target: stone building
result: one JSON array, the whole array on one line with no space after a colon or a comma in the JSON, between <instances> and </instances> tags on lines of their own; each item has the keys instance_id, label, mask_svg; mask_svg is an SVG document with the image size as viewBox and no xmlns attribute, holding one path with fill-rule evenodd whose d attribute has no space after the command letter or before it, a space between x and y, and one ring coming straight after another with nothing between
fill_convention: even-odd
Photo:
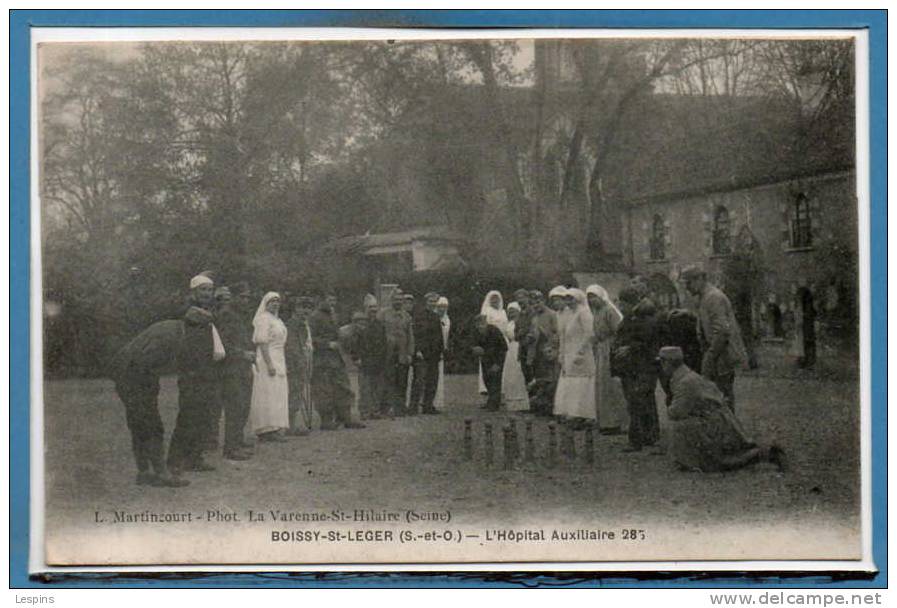
<instances>
[{"instance_id":1,"label":"stone building","mask_svg":"<svg viewBox=\"0 0 897 608\"><path fill-rule=\"evenodd\" d=\"M662 304L688 305L677 279L682 267L701 263L729 294L743 321L759 336L782 337L796 300L814 308L827 326L855 333L857 288L857 214L853 103L849 100L820 115L778 97L673 94L648 88L632 98L618 117L612 147L599 152L590 136L573 171L569 199L558 203L576 111L582 107L568 41L545 40L536 42L533 85L502 89L499 108L490 103L481 85L449 87L373 150L371 182L382 199L393 202L372 234L386 240L434 230L450 235L457 257L447 272L462 273L466 282L483 281L485 287L502 284L543 286L578 276L600 277L609 286L623 284L628 274L646 274ZM513 246L517 231L509 194L507 145L517 152L517 172L541 236L549 236L548 214L563 231L562 240L543 238L561 251L544 251L538 242L523 248ZM379 257L366 254L351 263L371 279L370 262ZM599 154L603 164L597 190L591 171ZM636 61L627 72L629 79L646 69ZM500 112L512 131L496 132ZM398 282L402 273L386 272L383 279ZM419 274L428 270L416 263L406 272Z\"/></svg>"},{"instance_id":2,"label":"stone building","mask_svg":"<svg viewBox=\"0 0 897 608\"><path fill-rule=\"evenodd\" d=\"M670 193L667 197L632 202L627 213L626 227L633 271L651 277L663 276L674 290L679 271L687 265L700 264L708 270L714 281L731 292L748 291L755 329L770 337L780 334L774 321L773 304L782 312L787 311L799 290L806 287L828 312L846 315L850 312L837 309L849 302L843 294L856 289L856 272L844 274L856 260L856 177L852 169L822 173L740 188L724 189L700 194ZM736 263L749 264L756 284L733 285L726 273ZM677 295L684 300L681 290Z\"/></svg>"},{"instance_id":3,"label":"stone building","mask_svg":"<svg viewBox=\"0 0 897 608\"><path fill-rule=\"evenodd\" d=\"M714 281L728 292L744 325L749 323L758 337L782 338L796 305L817 317L834 333L856 333L856 317L858 225L852 118L806 130L796 115L764 99L691 99L657 94L641 102L642 130L629 134L639 142L614 158L619 171L612 183L616 203L624 210L623 237L628 265L634 273L646 275L669 302L688 303L677 278L682 268L696 263L705 267Z\"/></svg>"}]
</instances>

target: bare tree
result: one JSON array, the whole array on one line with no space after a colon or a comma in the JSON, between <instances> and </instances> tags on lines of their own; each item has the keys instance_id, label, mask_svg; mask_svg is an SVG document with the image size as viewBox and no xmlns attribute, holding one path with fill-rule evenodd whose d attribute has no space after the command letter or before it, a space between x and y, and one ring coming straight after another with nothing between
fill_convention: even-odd
<instances>
[{"instance_id":1,"label":"bare tree","mask_svg":"<svg viewBox=\"0 0 897 608\"><path fill-rule=\"evenodd\" d=\"M637 99L652 92L662 83L676 83L683 74L693 79L695 70L705 70L706 94L720 90L737 91L746 77L749 62L743 58L750 44L721 44L703 48L688 40L601 40L552 42L564 54L557 69L564 71L564 81L550 81L545 66L536 62L532 97L534 122L529 146L522 149L514 132L522 127L510 124L496 72L504 65L495 58L496 44L488 42L465 45L464 52L481 77L485 96L489 103L495 140L504 152L504 184L522 235L520 245L529 253L536 251L546 259L570 250L568 231L561 223L587 226L589 248L594 256L620 255L618 212L608 208L602 190L603 165L614 149L619 128L627 112ZM546 163L560 166L557 179L542 179L534 191L526 185L527 177L521 169L520 158L526 158L531 167L529 175L546 175ZM556 105L563 105L563 121L546 111L552 97Z\"/></svg>"},{"instance_id":2,"label":"bare tree","mask_svg":"<svg viewBox=\"0 0 897 608\"><path fill-rule=\"evenodd\" d=\"M577 70L579 91L578 104L573 114L576 118L569 142L559 203L561 211L573 200L587 206L588 238L588 249L594 257L619 256L621 243L620 210L609 208L603 190L604 165L615 149L618 134L626 116L637 100L671 83L689 85L697 74L701 94L717 94L721 91L735 94L749 70L750 60L744 58L755 45L723 41L719 44L679 39L668 40L624 41L617 40L595 41L572 45L572 58ZM577 175L584 173L589 177L584 195L572 197ZM586 171L579 165L584 162Z\"/></svg>"},{"instance_id":3,"label":"bare tree","mask_svg":"<svg viewBox=\"0 0 897 608\"><path fill-rule=\"evenodd\" d=\"M787 40L783 41L767 41L758 47L759 61L756 91L770 97L787 100L806 124L814 124L836 111L852 108L854 91L854 50L852 40Z\"/></svg>"},{"instance_id":4,"label":"bare tree","mask_svg":"<svg viewBox=\"0 0 897 608\"><path fill-rule=\"evenodd\" d=\"M513 216L516 233L520 235L518 246L524 246L529 242L532 232L530 217L530 202L525 193L518 164L521 154L505 111L500 89L501 72L509 72L508 55L516 49L508 44L486 41L466 43L461 48L478 71L481 77L495 137L502 151L504 163L501 173L505 189Z\"/></svg>"},{"instance_id":5,"label":"bare tree","mask_svg":"<svg viewBox=\"0 0 897 608\"><path fill-rule=\"evenodd\" d=\"M682 49L681 57L686 67L659 81L658 88L671 90L681 95L724 96L732 97L744 94L749 94L756 89L758 77L758 52L766 41L747 39L708 39L698 38L687 42Z\"/></svg>"},{"instance_id":6,"label":"bare tree","mask_svg":"<svg viewBox=\"0 0 897 608\"><path fill-rule=\"evenodd\" d=\"M45 203L47 222L62 221L70 230L72 237L84 243L106 238L122 212L121 187L116 171L120 132L116 125L108 120L110 108L119 102L122 94L119 67L98 55L85 50L77 50L45 76L58 82L58 91L51 91L44 97L41 114L42 129L41 150L41 196Z\"/></svg>"}]
</instances>

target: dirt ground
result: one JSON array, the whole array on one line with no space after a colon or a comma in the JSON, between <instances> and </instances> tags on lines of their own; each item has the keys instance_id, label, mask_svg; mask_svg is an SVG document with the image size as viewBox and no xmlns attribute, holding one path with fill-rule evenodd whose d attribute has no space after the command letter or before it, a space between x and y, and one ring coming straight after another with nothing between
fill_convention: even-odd
<instances>
[{"instance_id":1,"label":"dirt ground","mask_svg":"<svg viewBox=\"0 0 897 608\"><path fill-rule=\"evenodd\" d=\"M771 523L812 534L833 525L856 529L860 520L859 406L855 381L842 382L795 375L788 377L741 376L737 382L738 413L755 440L780 442L789 453L790 471L782 475L766 464L724 474L680 473L666 456L622 453L625 437L596 436L594 466L561 459L552 467L547 460L547 421L516 413L521 422L534 419L537 462L507 471L502 467L501 434L496 432L495 466L486 467L482 458L482 422L491 419L500 430L510 414L486 414L480 409L473 376L448 376L444 415L370 421L367 429L320 432L279 444L261 444L253 460L233 463L211 455L216 472L190 474L191 486L178 490L137 486L123 409L108 380L69 380L48 382L45 389L45 414L47 534L86 526L96 510L203 510L212 506L238 510L257 506L310 510L348 509L373 506L388 509L450 510L504 526L541 522L571 522L593 517L602 521L645 522L701 534L708 526L765 527ZM176 415L176 379L164 378L160 405L168 436ZM474 419L475 460L465 461L463 447L464 418ZM833 548L835 558L855 554L855 548ZM667 425L661 404L661 424ZM582 455L583 436L577 447Z\"/></svg>"}]
</instances>

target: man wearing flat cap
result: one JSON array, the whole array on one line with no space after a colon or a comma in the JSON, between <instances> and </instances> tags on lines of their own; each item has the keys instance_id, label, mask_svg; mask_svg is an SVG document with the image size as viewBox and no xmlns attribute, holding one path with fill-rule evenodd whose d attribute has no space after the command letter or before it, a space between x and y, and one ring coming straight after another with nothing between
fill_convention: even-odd
<instances>
[{"instance_id":1,"label":"man wearing flat cap","mask_svg":"<svg viewBox=\"0 0 897 608\"><path fill-rule=\"evenodd\" d=\"M413 317L415 309L415 296L411 293L403 293L402 296L403 303L403 307L406 313Z\"/></svg>"},{"instance_id":2,"label":"man wearing flat cap","mask_svg":"<svg viewBox=\"0 0 897 608\"><path fill-rule=\"evenodd\" d=\"M168 454L168 468L175 475L182 471L211 471L215 468L203 461L202 453L208 435L214 403L219 397L219 384L221 380L222 362L226 356L224 345L214 324L211 310L214 306L214 283L206 275L197 275L190 282L190 296L191 304L184 317L184 336L178 362L178 414Z\"/></svg>"},{"instance_id":3,"label":"man wearing flat cap","mask_svg":"<svg viewBox=\"0 0 897 608\"><path fill-rule=\"evenodd\" d=\"M669 380L672 400L667 413L670 423L670 438L669 453L681 469L705 472L716 472L736 469L759 462L769 462L777 466L780 471L784 471L786 467L784 451L776 445L762 446L749 439L734 412L727 406L724 396L714 383L693 371L684 364L682 348L666 345L658 351L662 374Z\"/></svg>"},{"instance_id":4,"label":"man wearing flat cap","mask_svg":"<svg viewBox=\"0 0 897 608\"><path fill-rule=\"evenodd\" d=\"M735 409L734 384L735 369L746 361L746 351L730 300L721 290L709 283L706 272L698 266L692 266L683 270L680 276L687 290L699 300L698 313L698 331L703 351L701 374L715 383L726 398L730 407Z\"/></svg>"}]
</instances>

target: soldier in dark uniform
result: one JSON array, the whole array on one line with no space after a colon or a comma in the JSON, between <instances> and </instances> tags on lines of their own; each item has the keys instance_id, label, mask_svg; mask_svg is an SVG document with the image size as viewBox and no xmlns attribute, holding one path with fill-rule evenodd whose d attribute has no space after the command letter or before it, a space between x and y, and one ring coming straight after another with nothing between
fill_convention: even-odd
<instances>
[{"instance_id":1,"label":"soldier in dark uniform","mask_svg":"<svg viewBox=\"0 0 897 608\"><path fill-rule=\"evenodd\" d=\"M488 396L487 401L483 408L490 411L497 411L501 404L501 390L504 360L507 350L507 342L500 330L489 323L484 315L478 315L475 321L475 330L473 352L480 360Z\"/></svg>"},{"instance_id":2,"label":"soldier in dark uniform","mask_svg":"<svg viewBox=\"0 0 897 608\"><path fill-rule=\"evenodd\" d=\"M515 301L517 302L521 310L515 322L515 334L514 339L519 343L518 356L518 360L526 382L528 385L533 379L533 371L532 366L528 364L526 354L529 347L531 318L532 319L534 313L529 291L525 289L518 289L514 294Z\"/></svg>"},{"instance_id":3,"label":"soldier in dark uniform","mask_svg":"<svg viewBox=\"0 0 897 608\"><path fill-rule=\"evenodd\" d=\"M692 365L700 366L702 351L697 329L698 317L691 310L675 308L667 312L659 313L657 321L658 344L678 347L683 351L686 364L692 369ZM659 378L660 384L666 396L666 405L670 404L672 398L667 378L661 374Z\"/></svg>"},{"instance_id":4,"label":"soldier in dark uniform","mask_svg":"<svg viewBox=\"0 0 897 608\"><path fill-rule=\"evenodd\" d=\"M169 320L153 324L128 343L116 356L112 365L111 376L115 384L115 389L125 407L126 419L132 440L132 448L138 470L136 484L169 487L183 487L190 483L170 474L165 462L163 441L164 431L158 408L159 376L163 371L172 366L180 349L184 331L183 322L179 320Z\"/></svg>"},{"instance_id":5,"label":"soldier in dark uniform","mask_svg":"<svg viewBox=\"0 0 897 608\"><path fill-rule=\"evenodd\" d=\"M366 323L359 339L360 376L359 381L359 408L362 419L373 419L380 418L389 408L388 391L386 374L387 354L387 340L385 324L378 318L378 305L375 299L366 299L365 307Z\"/></svg>"},{"instance_id":6,"label":"soldier in dark uniform","mask_svg":"<svg viewBox=\"0 0 897 608\"><path fill-rule=\"evenodd\" d=\"M211 471L215 468L203 460L202 453L208 431L212 405L219 397L222 361L226 354L214 323L211 311L214 301L214 285L208 277L199 274L191 280L191 298L192 304L184 316L184 337L178 361L178 397L179 411L169 451L168 462L169 469L176 474L182 471Z\"/></svg>"},{"instance_id":7,"label":"soldier in dark uniform","mask_svg":"<svg viewBox=\"0 0 897 608\"><path fill-rule=\"evenodd\" d=\"M239 303L240 299L235 302L228 287L222 287L215 291L218 307L216 313L216 323L226 354L223 364L223 372L220 387L220 401L223 406L225 418L224 458L231 460L247 460L252 456L245 448L243 441L243 431L249 415L252 375L252 364L255 358L247 312ZM217 434L218 420L216 416L212 425ZM248 300L248 287L245 291Z\"/></svg>"},{"instance_id":8,"label":"soldier in dark uniform","mask_svg":"<svg viewBox=\"0 0 897 608\"><path fill-rule=\"evenodd\" d=\"M309 319L313 348L312 398L320 416L322 430L337 430L341 425L347 428L364 428L365 424L351 421L351 407L354 396L349 385L345 364L340 353L338 329L333 317L333 309L328 299L323 298Z\"/></svg>"},{"instance_id":9,"label":"soldier in dark uniform","mask_svg":"<svg viewBox=\"0 0 897 608\"><path fill-rule=\"evenodd\" d=\"M438 294L432 292L425 295L425 307L414 319L414 330L416 350L416 357L419 362L415 367L417 381L412 386L411 399L409 405L409 412L412 416L417 413L419 403L424 414L439 414L433 405L438 384L439 362L442 358L444 347L440 315L436 312L436 304L439 298Z\"/></svg>"},{"instance_id":10,"label":"soldier in dark uniform","mask_svg":"<svg viewBox=\"0 0 897 608\"><path fill-rule=\"evenodd\" d=\"M698 319L697 315L688 309L672 309L666 316L666 326L662 341L664 345L677 346L682 350L685 364L691 369L699 369L703 355L697 331Z\"/></svg>"},{"instance_id":11,"label":"soldier in dark uniform","mask_svg":"<svg viewBox=\"0 0 897 608\"><path fill-rule=\"evenodd\" d=\"M418 350L414 350L411 354L411 359L409 368L406 395L403 399L404 410L402 415L412 416L418 414L418 405L416 399L418 399L423 388L424 372L424 364L422 356ZM403 309L411 320L412 328L416 326L419 315L416 310L416 300L414 295L410 293L403 293Z\"/></svg>"},{"instance_id":12,"label":"soldier in dark uniform","mask_svg":"<svg viewBox=\"0 0 897 608\"><path fill-rule=\"evenodd\" d=\"M621 290L619 297L621 311L624 317L617 331L611 355L612 375L620 377L630 416L629 433L629 444L623 451L636 452L647 446L653 446L659 439L659 423L655 395L655 391L659 372L656 359L660 337L656 320L656 310L653 305L636 286L630 285Z\"/></svg>"}]
</instances>

